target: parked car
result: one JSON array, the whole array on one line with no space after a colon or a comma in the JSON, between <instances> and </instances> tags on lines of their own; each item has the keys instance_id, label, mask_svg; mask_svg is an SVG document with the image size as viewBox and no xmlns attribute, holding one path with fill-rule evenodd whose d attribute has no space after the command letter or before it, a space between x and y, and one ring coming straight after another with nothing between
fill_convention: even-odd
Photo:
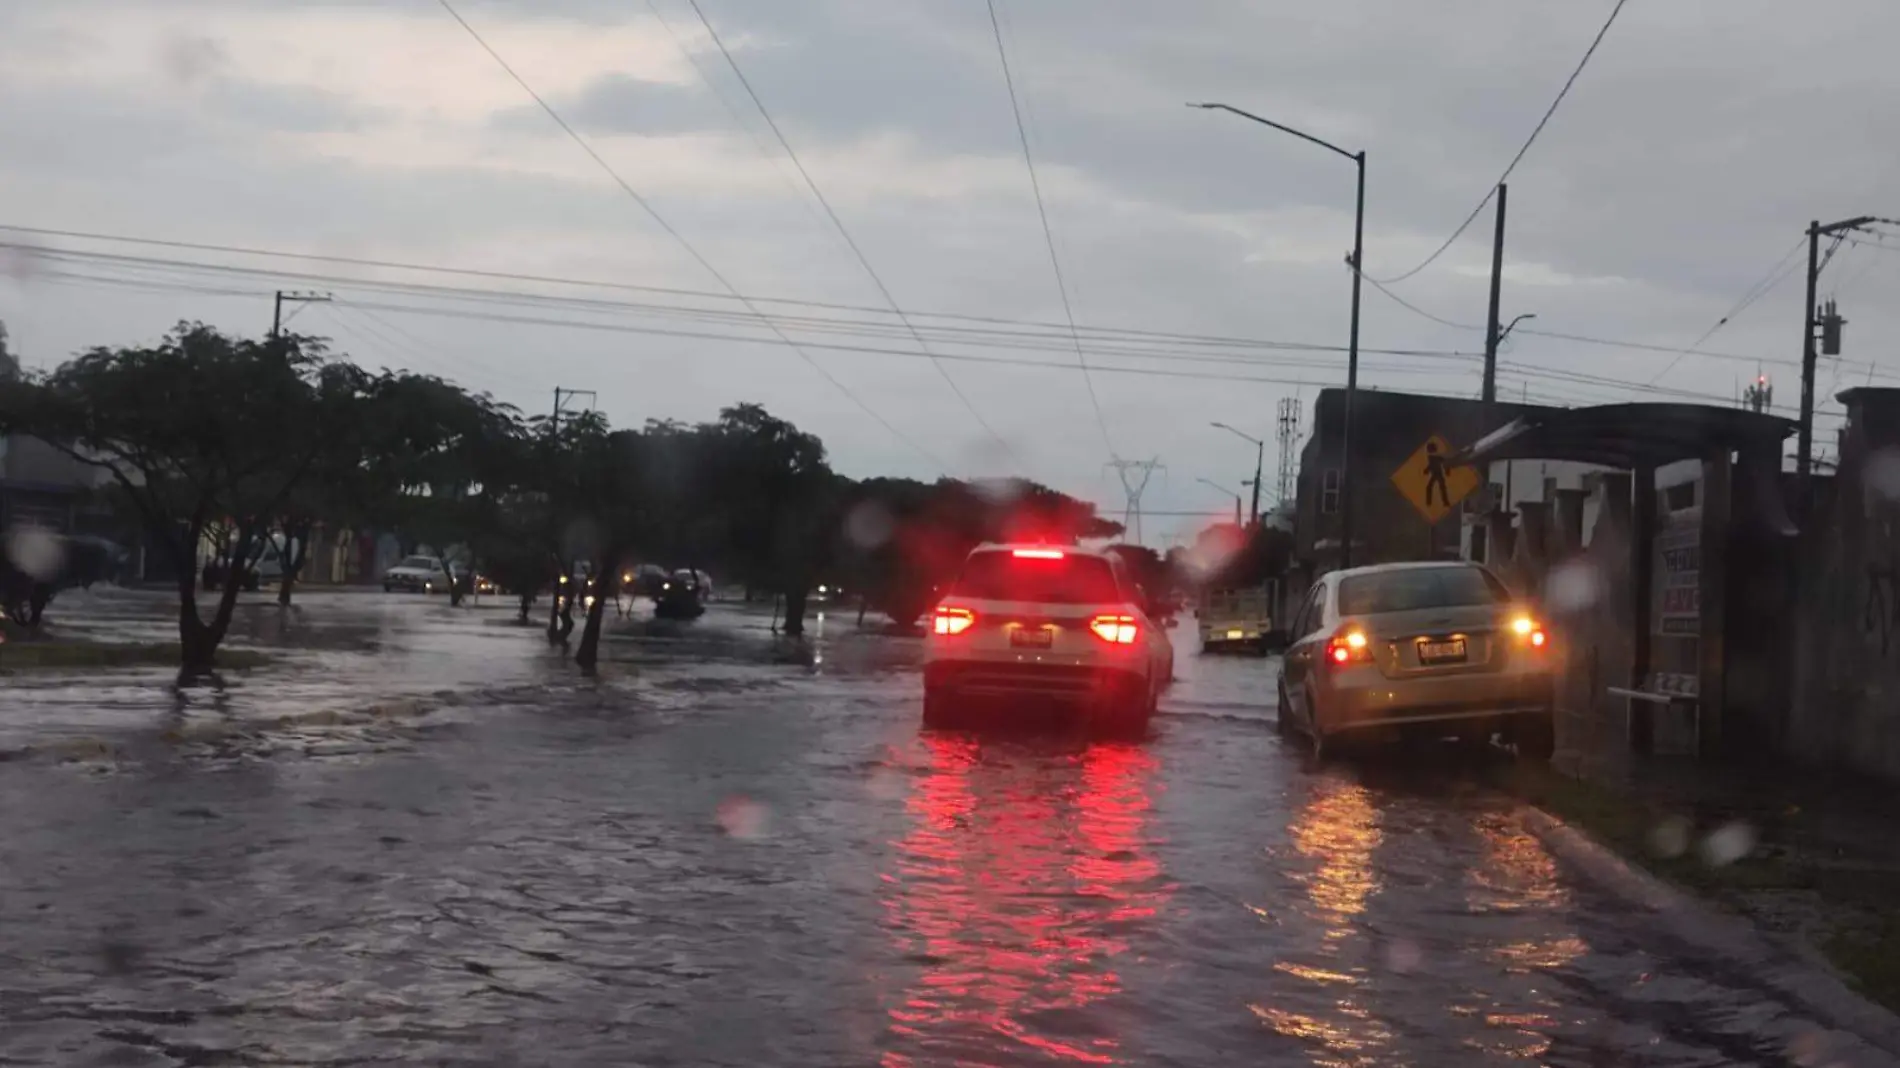
<instances>
[{"instance_id":1,"label":"parked car","mask_svg":"<svg viewBox=\"0 0 1900 1068\"><path fill-rule=\"evenodd\" d=\"M1500 733L1526 756L1547 760L1553 744L1553 657L1551 637L1530 606L1516 601L1502 582L1480 565L1465 563L1383 564L1334 572L1317 581L1293 621L1278 693L1280 730L1306 734L1319 752L1339 736L1395 733L1486 741Z\"/></svg>"},{"instance_id":2,"label":"parked car","mask_svg":"<svg viewBox=\"0 0 1900 1068\"><path fill-rule=\"evenodd\" d=\"M696 573L688 569L676 573L663 583L661 591L655 601L655 616L662 619L679 620L695 619L704 613L704 592L697 580Z\"/></svg>"},{"instance_id":3,"label":"parked car","mask_svg":"<svg viewBox=\"0 0 1900 1068\"><path fill-rule=\"evenodd\" d=\"M692 569L678 569L669 576L669 582L690 584L695 590L700 601L710 601L713 597L713 585L710 575L703 571Z\"/></svg>"},{"instance_id":4,"label":"parked car","mask_svg":"<svg viewBox=\"0 0 1900 1068\"><path fill-rule=\"evenodd\" d=\"M1093 724L1118 731L1143 731L1173 673L1174 656L1169 635L1145 610L1148 599L1117 556L1080 549L1021 544L985 544L972 551L942 601L934 608L927 631L924 720L927 726L955 726L971 721L974 702L1008 697L1056 704L1080 713Z\"/></svg>"},{"instance_id":5,"label":"parked car","mask_svg":"<svg viewBox=\"0 0 1900 1068\"><path fill-rule=\"evenodd\" d=\"M450 573L439 558L420 555L411 555L385 571L381 581L384 591L428 592L447 591L450 583Z\"/></svg>"}]
</instances>

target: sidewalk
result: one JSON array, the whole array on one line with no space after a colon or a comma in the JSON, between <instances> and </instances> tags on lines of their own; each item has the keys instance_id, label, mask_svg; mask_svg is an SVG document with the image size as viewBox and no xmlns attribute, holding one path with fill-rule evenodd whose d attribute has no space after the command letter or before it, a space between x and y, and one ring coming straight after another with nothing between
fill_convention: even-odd
<instances>
[{"instance_id":1,"label":"sidewalk","mask_svg":"<svg viewBox=\"0 0 1900 1068\"><path fill-rule=\"evenodd\" d=\"M1900 1011L1900 792L1894 786L1788 766L1773 769L1698 764L1687 760L1633 761L1617 779L1576 780L1545 769L1514 768L1504 772L1502 785L1653 872L1753 921L1762 930L1818 952L1868 998Z\"/></svg>"}]
</instances>

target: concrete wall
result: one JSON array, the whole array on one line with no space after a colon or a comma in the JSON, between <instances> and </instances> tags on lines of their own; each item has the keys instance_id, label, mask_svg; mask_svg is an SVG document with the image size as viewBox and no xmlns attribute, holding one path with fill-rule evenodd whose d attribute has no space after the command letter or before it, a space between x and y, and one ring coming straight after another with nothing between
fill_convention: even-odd
<instances>
[{"instance_id":1,"label":"concrete wall","mask_svg":"<svg viewBox=\"0 0 1900 1068\"><path fill-rule=\"evenodd\" d=\"M1837 477L1818 497L1812 516L1802 524L1795 604L1797 662L1787 734L1789 748L1799 759L1900 779L1900 389L1856 389L1839 396L1849 411Z\"/></svg>"}]
</instances>

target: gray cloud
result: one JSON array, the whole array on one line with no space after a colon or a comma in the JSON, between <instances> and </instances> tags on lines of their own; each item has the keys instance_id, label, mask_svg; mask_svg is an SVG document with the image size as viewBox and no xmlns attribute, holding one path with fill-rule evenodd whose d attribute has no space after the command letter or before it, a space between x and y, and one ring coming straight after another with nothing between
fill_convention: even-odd
<instances>
[{"instance_id":1,"label":"gray cloud","mask_svg":"<svg viewBox=\"0 0 1900 1068\"><path fill-rule=\"evenodd\" d=\"M1077 315L1083 324L1342 342L1352 168L1308 145L1181 102L1211 97L1254 109L1370 152L1368 260L1375 274L1412 265L1463 217L1536 120L1608 9L1608 2L1532 8L1505 0L1343 0L1318 6L1003 0L1012 50ZM1881 0L1823 0L1800 10L1761 0L1719 6L1633 4L1513 182L1510 261L1554 273L1545 285L1513 275L1505 303L1551 329L1683 345L1704 331L1814 218L1894 210L1900 178L1888 132L1900 117L1900 75L1886 59L1900 13ZM0 195L9 221L110 230L717 288L523 98L499 105L480 126L481 153L393 163L331 153L329 137L373 134L389 116L348 85L247 84L221 31L227 19L307 9L385 14L388 8L298 0L261 4L194 4L162 84L0 83ZM914 308L1059 321L1062 317L982 4L701 1L898 299ZM422 343L418 347L343 310L308 314L365 359L429 361L532 405L553 375L602 390L616 419L705 415L739 398L762 400L823 434L846 470L924 470L789 351L767 347L386 314ZM716 53L698 61L746 118L741 131L706 85L658 83L610 61L552 101L630 175L682 138L706 149L704 186L659 184L653 202L745 291L875 305L877 293L778 163L758 158L762 126ZM1150 362L1146 366L1274 379L1256 384L1102 374L1096 383L1123 451L1164 456L1176 475L1150 495L1157 507L1221 507L1194 485L1196 473L1232 481L1240 456L1204 424L1217 418L1265 433L1278 397L1342 378L1339 357L1315 352L1257 366ZM1085 393L1075 372L960 363L949 371L1045 478L1110 500ZM0 282L0 309L29 360L154 332L183 312L256 325L255 301ZM982 437L922 360L813 351L816 358L909 432L950 456L977 457ZM1900 256L1850 248L1828 271L1850 312L1850 358L1880 360L1900 325L1890 294ZM469 4L464 10L507 55L538 25L577 19L604 31L652 23L643 5L614 0ZM1438 265L1400 288L1407 299L1466 323L1482 320L1489 215ZM1524 335L1506 361L1644 382L1670 359ZM1726 327L1710 347L1783 360L1794 353L1800 296L1790 283ZM1472 350L1475 334L1433 324L1367 291L1367 346ZM1369 385L1475 391L1469 363L1367 356ZM1722 396L1753 366L1692 356L1665 382ZM445 56L475 47L443 16L437 41L426 4L415 15ZM1614 389L1531 378L1532 389L1573 398L1615 396ZM106 27L130 0L75 0L89 22ZM41 54L80 54L88 42L48 35L27 44ZM673 27L704 46L683 3L660 2ZM21 40L31 20L0 8L0 39ZM1002 353L1073 364L1072 352Z\"/></svg>"}]
</instances>

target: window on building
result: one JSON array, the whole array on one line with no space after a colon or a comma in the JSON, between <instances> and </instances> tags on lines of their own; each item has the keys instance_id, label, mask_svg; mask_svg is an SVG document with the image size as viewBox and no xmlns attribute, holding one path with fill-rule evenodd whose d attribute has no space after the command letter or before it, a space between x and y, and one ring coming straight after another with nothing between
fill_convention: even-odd
<instances>
[{"instance_id":1,"label":"window on building","mask_svg":"<svg viewBox=\"0 0 1900 1068\"><path fill-rule=\"evenodd\" d=\"M1686 510L1696 506L1698 482L1690 481L1665 488L1662 492L1663 496L1663 507L1665 512L1674 512Z\"/></svg>"},{"instance_id":2,"label":"window on building","mask_svg":"<svg viewBox=\"0 0 1900 1068\"><path fill-rule=\"evenodd\" d=\"M1323 474L1320 501L1320 510L1322 514L1335 514L1339 511L1340 474L1337 469L1329 469Z\"/></svg>"}]
</instances>

